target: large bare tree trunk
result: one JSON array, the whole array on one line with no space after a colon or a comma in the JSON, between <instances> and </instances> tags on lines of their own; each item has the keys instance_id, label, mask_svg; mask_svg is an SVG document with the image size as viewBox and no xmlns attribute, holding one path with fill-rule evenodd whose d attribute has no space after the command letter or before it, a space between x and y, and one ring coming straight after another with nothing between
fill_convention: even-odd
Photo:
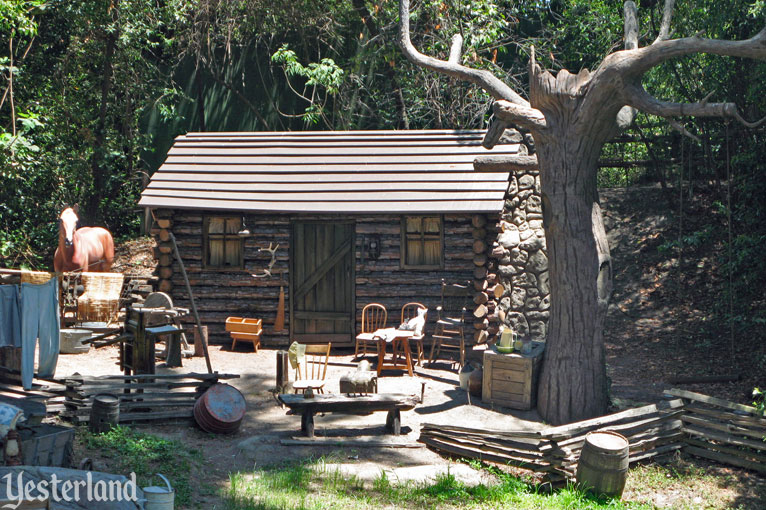
<instances>
[{"instance_id":1,"label":"large bare tree trunk","mask_svg":"<svg viewBox=\"0 0 766 510\"><path fill-rule=\"evenodd\" d=\"M593 76L586 70L575 76L564 70L554 77L535 64L534 57L530 69L530 106L542 113L546 124L544 129L534 129L543 203L543 224L546 235L551 304L547 338L546 355L538 391L538 411L545 420L554 425L605 414L608 403L603 329L612 288L611 259L600 207L598 203L597 178L598 162L603 144L618 129L617 121L622 104L606 95L600 101L598 109L590 108L591 100L587 92ZM631 111L623 114L630 117Z\"/></svg>"},{"instance_id":2,"label":"large bare tree trunk","mask_svg":"<svg viewBox=\"0 0 766 510\"><path fill-rule=\"evenodd\" d=\"M546 236L551 295L551 303L545 362L539 384L538 407L541 416L550 423L558 424L604 414L607 408L606 377L603 330L611 284L611 261L595 185L596 165L601 146L582 145L582 140L568 139L566 130L556 139L537 145L543 201L544 228Z\"/></svg>"},{"instance_id":3,"label":"large bare tree trunk","mask_svg":"<svg viewBox=\"0 0 766 510\"><path fill-rule=\"evenodd\" d=\"M484 140L485 147L490 148L497 143L506 127L513 126L530 132L534 137L540 174L551 293L551 304L545 360L538 391L538 410L545 420L556 425L604 414L608 403L603 329L612 285L611 261L596 188L597 162L603 145L608 138L631 124L637 110L664 117L695 116L732 118L749 127L756 127L766 120L750 123L744 120L733 103L710 103L707 97L696 103L675 103L656 99L644 90L640 80L646 72L668 60L699 52L766 60L766 28L745 41L727 41L706 39L696 36L669 40L674 0L665 0L661 25L657 39L649 46L638 48L637 7L633 1L625 1L625 50L610 54L593 73L583 69L576 76L563 69L555 77L537 66L532 49L530 68L530 95L529 102L490 72L462 65L462 39L460 35L453 36L448 59L442 60L417 52L409 38L409 0L399 0L400 24L398 41L406 57L419 66L477 84L494 98L494 119ZM475 163L476 169L530 164L526 155L516 158L483 158Z\"/></svg>"}]
</instances>

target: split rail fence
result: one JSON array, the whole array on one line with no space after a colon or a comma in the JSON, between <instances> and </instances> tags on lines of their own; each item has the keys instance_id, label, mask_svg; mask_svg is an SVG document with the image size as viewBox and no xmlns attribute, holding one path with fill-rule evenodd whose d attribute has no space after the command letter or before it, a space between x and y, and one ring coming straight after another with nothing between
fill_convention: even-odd
<instances>
[{"instance_id":1,"label":"split rail fence","mask_svg":"<svg viewBox=\"0 0 766 510\"><path fill-rule=\"evenodd\" d=\"M739 467L766 472L766 419L760 416L755 408L683 390L673 389L665 393L673 399L571 424L534 431L505 431L430 424L423 424L419 441L437 451L451 455L516 466L542 474L544 482L560 485L573 478L586 433L597 431L613 431L622 434L630 443L629 461L631 465L680 450L692 455Z\"/></svg>"}]
</instances>

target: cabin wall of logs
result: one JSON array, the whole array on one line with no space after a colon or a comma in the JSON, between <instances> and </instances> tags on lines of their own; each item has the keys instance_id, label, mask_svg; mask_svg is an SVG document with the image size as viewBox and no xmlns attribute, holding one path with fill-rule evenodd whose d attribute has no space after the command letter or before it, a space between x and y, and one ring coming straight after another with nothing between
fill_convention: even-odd
<instances>
[{"instance_id":1,"label":"cabin wall of logs","mask_svg":"<svg viewBox=\"0 0 766 510\"><path fill-rule=\"evenodd\" d=\"M155 223L152 233L158 241L155 251L157 263L158 290L170 294L176 306L190 307L182 275L174 256L170 233L174 235L188 275L202 323L208 326L210 343L229 343L230 339L224 328L227 316L253 317L262 319L264 331L262 341L266 345L289 345L289 265L291 221L354 221L356 270L355 289L357 332L363 306L371 301L385 305L389 314L388 327L399 326L402 305L410 301L421 302L429 308L428 331L432 330L441 296L441 280L457 283L475 281L476 289L487 289L487 275L496 274L498 266L488 258L489 248L497 237L500 217L496 216L461 214L447 214L443 216L444 244L444 268L437 270L406 269L401 267L401 215L347 216L332 215L244 214L245 224L253 235L243 238L244 269L212 270L203 267L203 218L208 215L237 216L236 212L218 213L210 211L158 209L153 211ZM497 332L500 320L494 303L487 303L487 314L476 319L478 331ZM281 284L285 291L285 329L280 332L273 331ZM267 247L279 243L270 277L256 278L252 276L267 268L271 258L270 254L259 250ZM373 234L380 240L380 255L373 259L365 245Z\"/></svg>"}]
</instances>

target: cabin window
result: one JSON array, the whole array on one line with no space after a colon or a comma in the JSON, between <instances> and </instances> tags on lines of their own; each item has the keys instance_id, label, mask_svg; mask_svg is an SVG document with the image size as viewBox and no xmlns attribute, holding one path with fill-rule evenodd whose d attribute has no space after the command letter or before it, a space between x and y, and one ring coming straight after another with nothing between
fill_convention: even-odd
<instances>
[{"instance_id":1,"label":"cabin window","mask_svg":"<svg viewBox=\"0 0 766 510\"><path fill-rule=\"evenodd\" d=\"M407 216L402 219L402 251L401 255L402 267L406 268L429 269L435 269L443 267L443 222L441 216Z\"/></svg>"},{"instance_id":2,"label":"cabin window","mask_svg":"<svg viewBox=\"0 0 766 510\"><path fill-rule=\"evenodd\" d=\"M242 239L238 234L242 228L242 217L205 217L204 226L205 268L243 268L243 244Z\"/></svg>"}]
</instances>

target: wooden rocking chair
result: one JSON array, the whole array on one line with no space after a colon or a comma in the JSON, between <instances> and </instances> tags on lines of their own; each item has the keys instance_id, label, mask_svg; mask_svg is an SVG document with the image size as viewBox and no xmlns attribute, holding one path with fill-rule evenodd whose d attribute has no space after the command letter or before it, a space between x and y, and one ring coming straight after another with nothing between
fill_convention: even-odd
<instances>
[{"instance_id":1,"label":"wooden rocking chair","mask_svg":"<svg viewBox=\"0 0 766 510\"><path fill-rule=\"evenodd\" d=\"M437 308L438 316L429 358L429 364L433 364L442 350L457 352L459 360L452 360L459 363L459 370L465 363L465 332L467 325L467 308L470 298L472 285L470 281L465 284L448 284L442 278L441 297L441 305Z\"/></svg>"}]
</instances>

